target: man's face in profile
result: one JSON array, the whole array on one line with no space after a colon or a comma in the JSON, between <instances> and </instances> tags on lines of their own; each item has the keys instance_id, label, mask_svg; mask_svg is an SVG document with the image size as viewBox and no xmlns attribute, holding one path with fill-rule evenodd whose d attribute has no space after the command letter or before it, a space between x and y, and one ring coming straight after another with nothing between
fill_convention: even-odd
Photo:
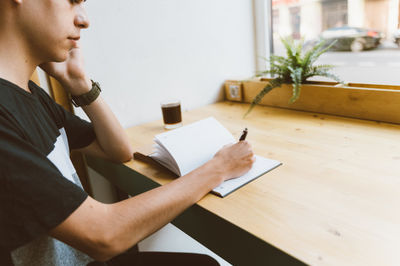
<instances>
[{"instance_id":1,"label":"man's face in profile","mask_svg":"<svg viewBox=\"0 0 400 266\"><path fill-rule=\"evenodd\" d=\"M69 52L72 48L77 47L77 43L80 37L80 30L89 27L89 22L83 4L84 0L13 0L20 3L16 4L18 20L18 25L24 34L22 37L27 39L30 44L30 49L34 50L40 60L49 61L55 61L60 62L66 60Z\"/></svg>"}]
</instances>

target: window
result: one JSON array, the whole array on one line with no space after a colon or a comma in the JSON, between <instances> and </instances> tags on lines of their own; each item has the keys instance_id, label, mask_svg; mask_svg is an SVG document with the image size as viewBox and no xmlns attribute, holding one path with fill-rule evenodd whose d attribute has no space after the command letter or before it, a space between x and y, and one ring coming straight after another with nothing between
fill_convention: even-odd
<instances>
[{"instance_id":1,"label":"window","mask_svg":"<svg viewBox=\"0 0 400 266\"><path fill-rule=\"evenodd\" d=\"M399 0L272 0L272 6L271 14L272 19L273 53L281 55L285 52L279 38L290 36L297 40L304 38L306 48L311 47L321 38L329 43L337 40L332 49L321 56L317 63L324 64L331 64L337 67L331 71L347 82L371 83L400 85L400 30L398 30L399 22ZM318 80L327 80L322 78Z\"/></svg>"}]
</instances>

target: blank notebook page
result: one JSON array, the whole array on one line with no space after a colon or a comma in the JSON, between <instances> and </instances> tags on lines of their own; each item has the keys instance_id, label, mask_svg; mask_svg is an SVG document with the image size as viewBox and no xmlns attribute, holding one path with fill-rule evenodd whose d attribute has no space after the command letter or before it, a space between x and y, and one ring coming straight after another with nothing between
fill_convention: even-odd
<instances>
[{"instance_id":1,"label":"blank notebook page","mask_svg":"<svg viewBox=\"0 0 400 266\"><path fill-rule=\"evenodd\" d=\"M160 134L155 136L157 143L163 145L167 151L168 150L175 160L180 170L181 177L202 165L212 158L224 145L236 142L231 133L225 128L214 118L210 117L174 130Z\"/></svg>"}]
</instances>

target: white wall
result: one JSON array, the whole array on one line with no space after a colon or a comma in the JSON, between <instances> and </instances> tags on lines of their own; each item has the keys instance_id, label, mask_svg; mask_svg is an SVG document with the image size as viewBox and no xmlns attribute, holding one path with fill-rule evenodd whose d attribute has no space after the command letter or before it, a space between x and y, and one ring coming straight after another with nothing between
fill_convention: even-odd
<instances>
[{"instance_id":1,"label":"white wall","mask_svg":"<svg viewBox=\"0 0 400 266\"><path fill-rule=\"evenodd\" d=\"M99 81L103 88L103 96L110 105L124 127L126 127L161 118L159 102L167 98L178 98L182 100L182 109L188 110L214 102L222 98L222 87L224 80L231 78L241 78L253 76L255 69L255 51L252 0L134 0L102 1L98 0L85 3L91 23L90 28L82 33L82 47L85 57L86 67L92 78Z\"/></svg>"}]
</instances>

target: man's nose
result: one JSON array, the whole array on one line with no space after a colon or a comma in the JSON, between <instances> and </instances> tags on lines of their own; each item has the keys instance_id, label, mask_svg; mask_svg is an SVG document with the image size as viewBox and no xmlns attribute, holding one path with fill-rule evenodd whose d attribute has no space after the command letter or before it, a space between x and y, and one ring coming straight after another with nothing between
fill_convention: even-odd
<instances>
[{"instance_id":1,"label":"man's nose","mask_svg":"<svg viewBox=\"0 0 400 266\"><path fill-rule=\"evenodd\" d=\"M85 10L81 9L77 14L75 17L75 21L74 22L76 26L82 29L84 29L88 28L90 24L86 13Z\"/></svg>"}]
</instances>

